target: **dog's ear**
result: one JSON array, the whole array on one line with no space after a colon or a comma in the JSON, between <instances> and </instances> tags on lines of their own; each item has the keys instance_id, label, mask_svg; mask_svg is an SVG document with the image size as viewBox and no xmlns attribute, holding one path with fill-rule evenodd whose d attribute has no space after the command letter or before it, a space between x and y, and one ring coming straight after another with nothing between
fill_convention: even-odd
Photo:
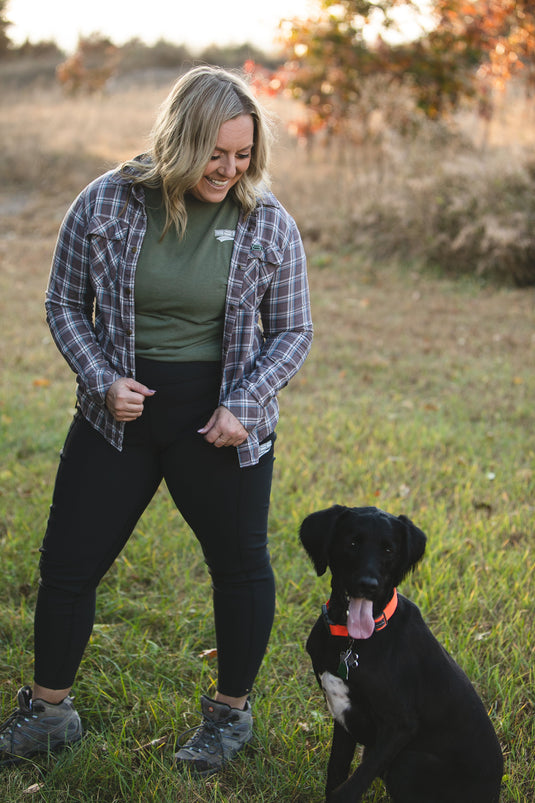
<instances>
[{"instance_id":1,"label":"dog's ear","mask_svg":"<svg viewBox=\"0 0 535 803\"><path fill-rule=\"evenodd\" d=\"M324 574L328 566L329 552L337 521L340 515L349 508L343 506L335 505L330 508L314 512L305 518L301 524L299 536L302 544L313 562L317 575L320 576Z\"/></svg>"},{"instance_id":2,"label":"dog's ear","mask_svg":"<svg viewBox=\"0 0 535 803\"><path fill-rule=\"evenodd\" d=\"M424 555L427 538L424 532L419 528L406 516L401 515L397 517L397 520L402 526L403 550L403 558L399 570L399 576L396 580L395 585L399 584L404 576L417 564Z\"/></svg>"}]
</instances>

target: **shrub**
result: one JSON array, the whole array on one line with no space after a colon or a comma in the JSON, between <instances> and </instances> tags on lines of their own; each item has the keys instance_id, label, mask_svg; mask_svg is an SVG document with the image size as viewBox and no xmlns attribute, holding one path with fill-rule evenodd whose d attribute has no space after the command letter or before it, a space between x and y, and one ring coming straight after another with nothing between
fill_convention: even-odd
<instances>
[{"instance_id":1,"label":"shrub","mask_svg":"<svg viewBox=\"0 0 535 803\"><path fill-rule=\"evenodd\" d=\"M405 261L416 261L451 275L474 275L493 282L523 286L535 284L535 162L530 161L529 151L511 147L511 130L506 145L482 147L475 144L473 133L478 120L473 114L467 134L455 121L444 123L426 120L408 107L406 97L375 85L375 92L362 97L361 109L352 136L321 138L321 134L301 150L301 160L309 163L305 179L300 177L296 152L300 150L297 141L286 151L289 162L288 175L296 177L281 186L280 193L296 217L306 240L327 251L341 246L368 254L375 261L395 258ZM299 214L306 197L306 213ZM370 121L379 122L372 130Z\"/></svg>"}]
</instances>

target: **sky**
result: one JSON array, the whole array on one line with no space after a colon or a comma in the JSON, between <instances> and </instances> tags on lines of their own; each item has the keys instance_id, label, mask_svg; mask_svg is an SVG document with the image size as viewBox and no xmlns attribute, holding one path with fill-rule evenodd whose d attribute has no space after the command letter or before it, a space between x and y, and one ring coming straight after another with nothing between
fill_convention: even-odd
<instances>
[{"instance_id":1,"label":"sky","mask_svg":"<svg viewBox=\"0 0 535 803\"><path fill-rule=\"evenodd\" d=\"M135 37L150 45L161 38L176 44L184 44L191 50L196 51L213 44L223 46L248 42L267 52L275 48L274 42L280 19L295 17L306 18L317 5L313 0L86 0L8 0L6 16L12 24L8 30L8 36L17 46L27 39L34 42L54 40L65 52L74 52L79 36L97 32L107 36L118 46Z\"/></svg>"}]
</instances>

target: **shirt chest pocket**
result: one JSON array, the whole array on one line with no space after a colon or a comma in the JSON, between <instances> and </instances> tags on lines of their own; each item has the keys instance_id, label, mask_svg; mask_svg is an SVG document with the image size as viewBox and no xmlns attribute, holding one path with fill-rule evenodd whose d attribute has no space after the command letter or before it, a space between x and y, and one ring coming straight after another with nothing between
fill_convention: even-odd
<instances>
[{"instance_id":1,"label":"shirt chest pocket","mask_svg":"<svg viewBox=\"0 0 535 803\"><path fill-rule=\"evenodd\" d=\"M253 245L243 278L240 306L244 306L257 309L260 305L267 291L274 280L283 260L283 255L280 250L272 246L257 247Z\"/></svg>"},{"instance_id":2,"label":"shirt chest pocket","mask_svg":"<svg viewBox=\"0 0 535 803\"><path fill-rule=\"evenodd\" d=\"M95 216L91 219L88 231L90 258L90 268L91 280L95 288L108 288L114 285L124 266L125 252L127 244L128 224L120 218L101 216Z\"/></svg>"}]
</instances>

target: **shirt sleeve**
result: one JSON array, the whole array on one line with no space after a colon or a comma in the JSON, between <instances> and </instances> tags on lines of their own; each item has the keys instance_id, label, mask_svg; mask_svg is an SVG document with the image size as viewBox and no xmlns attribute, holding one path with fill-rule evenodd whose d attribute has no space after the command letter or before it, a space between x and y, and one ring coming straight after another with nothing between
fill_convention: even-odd
<instances>
[{"instance_id":1,"label":"shirt sleeve","mask_svg":"<svg viewBox=\"0 0 535 803\"><path fill-rule=\"evenodd\" d=\"M93 323L94 295L90 280L89 239L87 235L87 202L83 192L75 201L67 213L60 228L53 258L46 294L45 304L47 320L54 342L77 377L79 384L94 401L104 405L107 390L120 375L110 366L97 340Z\"/></svg>"},{"instance_id":2,"label":"shirt sleeve","mask_svg":"<svg viewBox=\"0 0 535 803\"><path fill-rule=\"evenodd\" d=\"M300 235L294 222L290 218L290 233L283 251L282 259L262 300L260 307L264 340L252 371L243 377L238 387L222 402L242 423L250 432L262 418L266 406L300 369L311 348L313 333L305 253Z\"/></svg>"}]
</instances>

